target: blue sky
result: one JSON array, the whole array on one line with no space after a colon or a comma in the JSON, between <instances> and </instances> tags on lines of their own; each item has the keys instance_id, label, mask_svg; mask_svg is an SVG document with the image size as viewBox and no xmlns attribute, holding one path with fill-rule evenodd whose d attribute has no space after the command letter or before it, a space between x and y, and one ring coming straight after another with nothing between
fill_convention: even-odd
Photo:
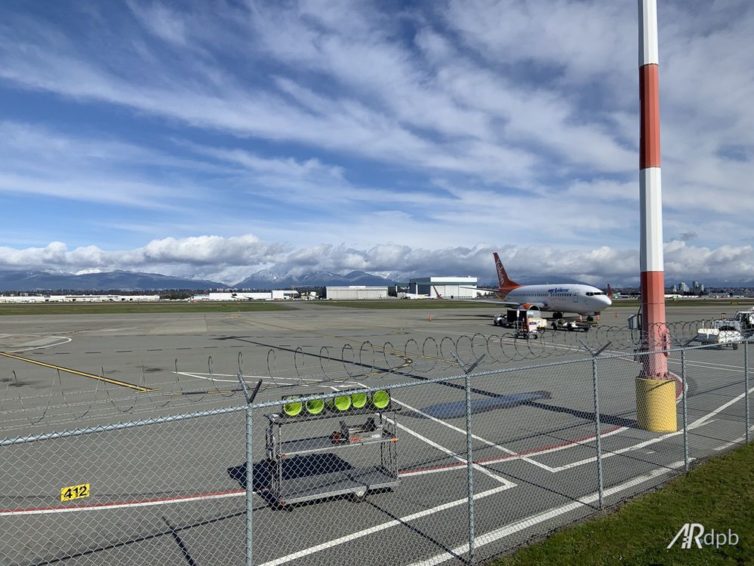
<instances>
[{"instance_id":1,"label":"blue sky","mask_svg":"<svg viewBox=\"0 0 754 566\"><path fill-rule=\"evenodd\" d=\"M512 274L563 274L594 283L638 281L638 126L637 9L635 0L598 1L278 2L93 2L5 0L0 9L0 269L44 269L77 273L129 269L235 282L262 268L289 274L314 269L405 274L450 273L493 277L490 250L500 250ZM667 278L730 278L754 281L754 63L750 46L754 31L754 3L744 0L697 2L659 0L665 241Z\"/></svg>"}]
</instances>

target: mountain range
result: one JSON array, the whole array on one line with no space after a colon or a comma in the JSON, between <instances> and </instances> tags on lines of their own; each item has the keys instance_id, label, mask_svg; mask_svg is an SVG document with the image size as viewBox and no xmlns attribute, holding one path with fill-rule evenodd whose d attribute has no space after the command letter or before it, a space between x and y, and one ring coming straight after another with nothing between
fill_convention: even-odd
<instances>
[{"instance_id":1,"label":"mountain range","mask_svg":"<svg viewBox=\"0 0 754 566\"><path fill-rule=\"evenodd\" d=\"M326 271L312 271L294 275L268 270L258 271L232 286L216 281L167 276L155 273L133 272L121 270L101 273L75 274L55 272L0 270L0 292L72 291L77 292L189 290L194 291L214 289L255 289L260 290L311 287L361 285L372 286L390 286L399 281L406 284L408 277L404 274L385 277L361 271L353 271L343 274ZM566 277L533 275L520 277L520 282L528 284L564 283L578 283L574 279ZM735 282L721 280L704 282L708 288L720 287L725 288L751 287L753 282ZM497 281L479 280L479 288L497 287Z\"/></svg>"},{"instance_id":2,"label":"mountain range","mask_svg":"<svg viewBox=\"0 0 754 566\"><path fill-rule=\"evenodd\" d=\"M174 277L151 273L119 271L100 273L79 274L54 273L39 271L0 271L0 291L77 291L108 291L112 290L127 291L145 291L175 289L198 290L214 288L226 288L224 284L211 281Z\"/></svg>"},{"instance_id":3,"label":"mountain range","mask_svg":"<svg viewBox=\"0 0 754 566\"><path fill-rule=\"evenodd\" d=\"M153 291L181 289L195 291L213 289L264 289L302 287L363 285L391 285L395 283L388 279L361 271L353 271L344 275L322 271L315 271L296 276L278 274L269 270L256 272L233 286L210 280L199 280L149 273L121 271L81 274L54 273L39 271L0 271L0 291L32 292L37 291Z\"/></svg>"}]
</instances>

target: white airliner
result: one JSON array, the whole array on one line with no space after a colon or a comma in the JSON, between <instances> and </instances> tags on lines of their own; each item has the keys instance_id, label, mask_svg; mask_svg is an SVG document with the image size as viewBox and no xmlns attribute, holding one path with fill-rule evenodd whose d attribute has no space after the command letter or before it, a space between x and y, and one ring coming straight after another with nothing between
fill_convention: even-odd
<instances>
[{"instance_id":1,"label":"white airliner","mask_svg":"<svg viewBox=\"0 0 754 566\"><path fill-rule=\"evenodd\" d=\"M509 278L496 251L494 256L499 282L499 288L495 291L503 303L522 308L537 308L542 311L554 312L553 318L562 318L564 312L586 315L595 315L613 303L610 296L596 287L580 284L520 285Z\"/></svg>"}]
</instances>

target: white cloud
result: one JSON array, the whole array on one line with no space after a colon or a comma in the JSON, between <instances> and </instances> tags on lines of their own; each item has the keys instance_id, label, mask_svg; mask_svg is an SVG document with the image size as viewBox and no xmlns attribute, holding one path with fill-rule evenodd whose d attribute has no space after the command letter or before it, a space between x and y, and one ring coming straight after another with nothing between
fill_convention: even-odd
<instances>
[{"instance_id":1,"label":"white cloud","mask_svg":"<svg viewBox=\"0 0 754 566\"><path fill-rule=\"evenodd\" d=\"M214 273L227 279L259 265L288 265L288 252L302 265L395 270L397 264L424 266L423 256L444 267L490 269L477 242L506 242L514 260L538 257L541 269L591 276L632 277L638 230L638 93L636 9L631 3L557 0L536 2L470 0L419 4L392 10L385 3L323 2L177 4L131 0L127 7L85 8L104 25L112 15L118 25L77 26L76 19L58 21L0 6L0 88L16 94L30 91L67 121L103 108L131 126L117 131L82 118L82 127L27 124L20 118L0 123L0 198L74 201L122 211L90 222L164 238L138 249L133 241L80 248L39 247L27 254L34 266L45 256L62 269L96 269L119 265ZM668 244L668 272L721 270L744 276L749 272L754 210L754 67L747 47L754 32L754 6L748 1L660 3L665 233L672 239L694 231L700 246ZM53 226L36 241L93 241L70 226ZM1 234L6 245L31 239L11 230ZM232 235L251 231L262 239L232 244ZM210 229L220 240L180 237ZM285 252L266 242L287 242ZM245 257L234 245L250 249Z\"/></svg>"},{"instance_id":2,"label":"white cloud","mask_svg":"<svg viewBox=\"0 0 754 566\"><path fill-rule=\"evenodd\" d=\"M356 270L385 274L402 279L425 275L476 275L491 281L495 276L491 253L498 249L512 278L524 283L530 278L557 280L559 276L599 284L638 284L638 255L636 251L605 246L589 249L481 245L432 249L396 244L387 244L363 248L341 245L317 245L293 248L265 242L252 235L236 237L202 236L154 240L141 247L128 250L103 250L96 246L84 246L70 249L62 242L53 242L42 248L0 248L0 269L29 269L81 273L121 270L150 272L202 279L210 279L232 284L260 270L269 270L281 276L300 275L314 271L345 272ZM665 246L666 277L670 279L704 279L754 282L754 247L748 245L713 248L692 246L676 239Z\"/></svg>"}]
</instances>

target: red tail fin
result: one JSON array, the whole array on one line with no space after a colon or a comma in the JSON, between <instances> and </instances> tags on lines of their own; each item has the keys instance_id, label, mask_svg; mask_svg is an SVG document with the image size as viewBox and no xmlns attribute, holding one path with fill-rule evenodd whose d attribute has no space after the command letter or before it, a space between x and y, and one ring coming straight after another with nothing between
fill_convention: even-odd
<instances>
[{"instance_id":1,"label":"red tail fin","mask_svg":"<svg viewBox=\"0 0 754 566\"><path fill-rule=\"evenodd\" d=\"M608 283L607 287L607 291L606 293L608 298L612 300L613 298L613 289L612 289L610 284Z\"/></svg>"},{"instance_id":2,"label":"red tail fin","mask_svg":"<svg viewBox=\"0 0 754 566\"><path fill-rule=\"evenodd\" d=\"M509 278L501 261L497 252L493 252L493 256L495 260L499 283L499 292L502 294L506 294L510 291L521 286Z\"/></svg>"}]
</instances>

